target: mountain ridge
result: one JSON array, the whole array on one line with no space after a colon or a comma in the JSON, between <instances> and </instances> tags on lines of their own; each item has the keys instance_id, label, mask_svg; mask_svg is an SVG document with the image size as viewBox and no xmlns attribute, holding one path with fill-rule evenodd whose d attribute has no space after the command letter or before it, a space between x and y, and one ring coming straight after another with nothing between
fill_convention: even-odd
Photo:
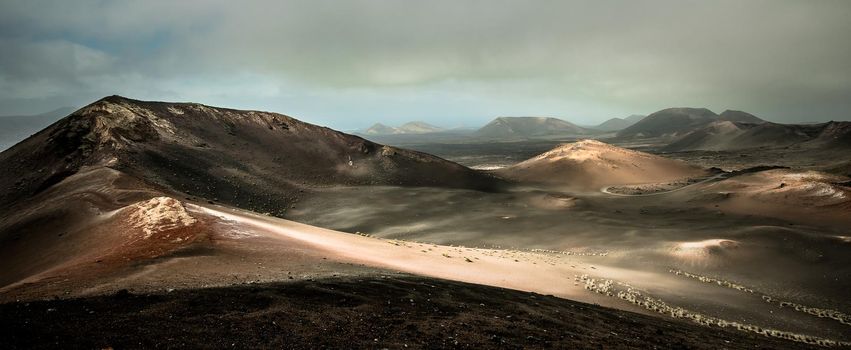
<instances>
[{"instance_id":1,"label":"mountain ridge","mask_svg":"<svg viewBox=\"0 0 851 350\"><path fill-rule=\"evenodd\" d=\"M0 195L0 203L6 205L40 192L85 167L109 167L172 191L186 193L261 212L281 213L296 201L300 193L314 186L380 184L410 186L429 186L486 189L493 188L499 181L479 172L428 154L383 145L324 127L313 125L282 114L213 107L194 103L172 103L134 100L119 96L108 96L84 107L0 154L0 163L9 165L4 175L0 176L0 188L8 189Z\"/></svg>"},{"instance_id":2,"label":"mountain ridge","mask_svg":"<svg viewBox=\"0 0 851 350\"><path fill-rule=\"evenodd\" d=\"M638 122L647 116L635 114L624 118L617 118L617 117L609 119L598 125L590 127L593 129L604 131L618 131L626 128Z\"/></svg>"},{"instance_id":3,"label":"mountain ridge","mask_svg":"<svg viewBox=\"0 0 851 350\"><path fill-rule=\"evenodd\" d=\"M567 121L558 118L550 117L498 117L493 120L475 132L474 135L481 138L504 139L520 139L551 136L566 135L584 135L590 133L590 131Z\"/></svg>"},{"instance_id":4,"label":"mountain ridge","mask_svg":"<svg viewBox=\"0 0 851 350\"><path fill-rule=\"evenodd\" d=\"M420 121L410 121L398 127L387 126L387 125L381 123L377 123L364 131L364 134L369 135L387 135L410 134L424 134L444 131L445 129Z\"/></svg>"}]
</instances>

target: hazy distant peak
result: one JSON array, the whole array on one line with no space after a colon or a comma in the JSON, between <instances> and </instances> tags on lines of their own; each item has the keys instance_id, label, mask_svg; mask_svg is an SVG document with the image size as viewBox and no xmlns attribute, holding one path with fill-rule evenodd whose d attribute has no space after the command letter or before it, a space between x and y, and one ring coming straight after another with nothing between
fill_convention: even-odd
<instances>
[{"instance_id":1,"label":"hazy distant peak","mask_svg":"<svg viewBox=\"0 0 851 350\"><path fill-rule=\"evenodd\" d=\"M394 134L398 133L398 129L379 123L377 123L365 130L365 133L371 135Z\"/></svg>"},{"instance_id":2,"label":"hazy distant peak","mask_svg":"<svg viewBox=\"0 0 851 350\"><path fill-rule=\"evenodd\" d=\"M735 110L726 110L719 115L719 119L724 120L741 122L752 123L762 123L766 121L746 112Z\"/></svg>"},{"instance_id":3,"label":"hazy distant peak","mask_svg":"<svg viewBox=\"0 0 851 350\"><path fill-rule=\"evenodd\" d=\"M422 121L412 121L404 124L400 127L420 127L439 128L435 126Z\"/></svg>"},{"instance_id":4,"label":"hazy distant peak","mask_svg":"<svg viewBox=\"0 0 851 350\"><path fill-rule=\"evenodd\" d=\"M553 117L537 116L504 116L502 117L498 117L493 121L506 122L518 122L516 121L529 122L541 123L552 122L567 122L561 119Z\"/></svg>"},{"instance_id":5,"label":"hazy distant peak","mask_svg":"<svg viewBox=\"0 0 851 350\"><path fill-rule=\"evenodd\" d=\"M477 131L476 134L480 137L500 139L498 138L526 138L553 135L587 134L588 130L566 121L552 117L498 117Z\"/></svg>"},{"instance_id":6,"label":"hazy distant peak","mask_svg":"<svg viewBox=\"0 0 851 350\"><path fill-rule=\"evenodd\" d=\"M618 132L618 137L648 137L675 136L684 134L717 120L719 115L706 108L677 107L664 109L651 114L632 125Z\"/></svg>"},{"instance_id":7,"label":"hazy distant peak","mask_svg":"<svg viewBox=\"0 0 851 350\"><path fill-rule=\"evenodd\" d=\"M603 131L616 131L624 129L632 125L641 120L646 116L642 115L631 115L625 118L612 118L592 128Z\"/></svg>"},{"instance_id":8,"label":"hazy distant peak","mask_svg":"<svg viewBox=\"0 0 851 350\"><path fill-rule=\"evenodd\" d=\"M718 116L717 114L707 108L680 107L673 108L669 108L658 111L653 113L648 116L651 117L657 115L674 115L687 116L694 119L701 118L713 118Z\"/></svg>"},{"instance_id":9,"label":"hazy distant peak","mask_svg":"<svg viewBox=\"0 0 851 350\"><path fill-rule=\"evenodd\" d=\"M633 122L637 122L646 117L646 115L637 114L633 114L623 119L625 120Z\"/></svg>"},{"instance_id":10,"label":"hazy distant peak","mask_svg":"<svg viewBox=\"0 0 851 350\"><path fill-rule=\"evenodd\" d=\"M443 131L445 129L420 121L413 121L404 124L398 128L403 133L426 133Z\"/></svg>"},{"instance_id":11,"label":"hazy distant peak","mask_svg":"<svg viewBox=\"0 0 851 350\"><path fill-rule=\"evenodd\" d=\"M393 127L378 123L367 129L364 133L371 135L381 135L404 134L422 134L442 131L445 129L420 121L413 121L404 124L398 127Z\"/></svg>"}]
</instances>

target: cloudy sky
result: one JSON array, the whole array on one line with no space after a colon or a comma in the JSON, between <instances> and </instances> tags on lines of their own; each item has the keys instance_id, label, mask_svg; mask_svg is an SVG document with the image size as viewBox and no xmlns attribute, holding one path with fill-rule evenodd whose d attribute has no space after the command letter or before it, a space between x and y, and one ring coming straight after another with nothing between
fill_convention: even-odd
<instances>
[{"instance_id":1,"label":"cloudy sky","mask_svg":"<svg viewBox=\"0 0 851 350\"><path fill-rule=\"evenodd\" d=\"M137 99L199 102L212 105L282 112L308 121L343 129L366 127L377 121L394 124L422 119L443 126L477 126L499 115L550 115L589 125L612 117L648 113L671 106L704 106L713 110L740 109L774 121L851 120L851 1L684 1L459 1L59 1L5 0L0 5L0 115L33 114L64 106L82 106L106 95L118 94Z\"/></svg>"}]
</instances>

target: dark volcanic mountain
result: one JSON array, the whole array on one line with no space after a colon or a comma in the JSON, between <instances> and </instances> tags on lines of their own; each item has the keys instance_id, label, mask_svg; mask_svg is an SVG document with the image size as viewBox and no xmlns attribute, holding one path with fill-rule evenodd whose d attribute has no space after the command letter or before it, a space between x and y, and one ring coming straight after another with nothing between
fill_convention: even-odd
<instances>
[{"instance_id":1,"label":"dark volcanic mountain","mask_svg":"<svg viewBox=\"0 0 851 350\"><path fill-rule=\"evenodd\" d=\"M642 115L632 115L625 118L612 118L592 128L594 129L604 131L616 131L624 129L642 120L646 116Z\"/></svg>"},{"instance_id":2,"label":"dark volcanic mountain","mask_svg":"<svg viewBox=\"0 0 851 350\"><path fill-rule=\"evenodd\" d=\"M475 135L482 138L495 139L522 139L540 137L566 135L580 135L589 134L588 130L566 121L557 118L545 117L500 117L495 119L483 127L476 131Z\"/></svg>"},{"instance_id":3,"label":"dark volcanic mountain","mask_svg":"<svg viewBox=\"0 0 851 350\"><path fill-rule=\"evenodd\" d=\"M190 103L147 102L112 96L86 106L0 154L0 256L4 256L4 271L0 272L0 286L15 287L9 283L27 283L28 278L38 280L51 273L68 274L67 269L91 272L91 266L78 266L78 259L104 260L111 269L131 260L152 258L189 245L210 240L211 235L227 234L228 228L211 228L191 217L178 199L212 206L219 203L255 212L281 216L301 199L324 187L347 185L431 186L489 190L503 183L493 177L431 155L377 144L361 138L303 122L281 114L220 108ZM159 231L169 232L166 236L148 239ZM181 228L197 223L191 230Z\"/></svg>"},{"instance_id":4,"label":"dark volcanic mountain","mask_svg":"<svg viewBox=\"0 0 851 350\"><path fill-rule=\"evenodd\" d=\"M0 163L5 167L0 179L0 205L7 206L42 191L86 167L108 167L151 184L160 189L182 193L261 212L280 213L296 201L300 193L316 186L341 185L378 185L433 186L480 189L491 189L497 182L492 178L462 166L427 154L380 145L361 138L303 122L281 114L220 108L190 103L144 102L112 95L81 109L21 143L0 154Z\"/></svg>"},{"instance_id":5,"label":"dark volcanic mountain","mask_svg":"<svg viewBox=\"0 0 851 350\"><path fill-rule=\"evenodd\" d=\"M767 122L756 124L747 122L717 121L686 134L664 148L668 151L714 150L732 150L765 147L787 147L796 145L822 149L843 148L851 147L851 122L833 122L817 124L782 124Z\"/></svg>"},{"instance_id":6,"label":"dark volcanic mountain","mask_svg":"<svg viewBox=\"0 0 851 350\"><path fill-rule=\"evenodd\" d=\"M827 123L824 123L817 137L807 143L809 145L828 148L851 149L851 122L844 122L832 121Z\"/></svg>"},{"instance_id":7,"label":"dark volcanic mountain","mask_svg":"<svg viewBox=\"0 0 851 350\"><path fill-rule=\"evenodd\" d=\"M669 108L651 114L635 124L620 131L617 135L620 137L634 137L641 138L662 137L667 136L669 137L682 135L695 129L706 125L719 119L718 115L705 108Z\"/></svg>"}]
</instances>

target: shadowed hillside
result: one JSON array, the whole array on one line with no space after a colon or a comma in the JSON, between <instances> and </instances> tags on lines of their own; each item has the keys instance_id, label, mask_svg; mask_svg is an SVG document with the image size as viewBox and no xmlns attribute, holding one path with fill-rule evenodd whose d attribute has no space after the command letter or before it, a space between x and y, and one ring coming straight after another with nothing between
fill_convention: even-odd
<instances>
[{"instance_id":1,"label":"shadowed hillside","mask_svg":"<svg viewBox=\"0 0 851 350\"><path fill-rule=\"evenodd\" d=\"M17 200L38 193L86 166L107 166L144 180L158 187L262 212L280 213L296 201L300 193L314 186L341 185L373 185L434 186L481 189L494 189L498 182L486 175L431 155L377 144L361 138L303 122L281 114L253 111L242 111L188 103L144 102L112 95L81 109L0 155L0 162L6 169L0 177L0 188L6 189L0 196L0 204L7 206Z\"/></svg>"}]
</instances>

